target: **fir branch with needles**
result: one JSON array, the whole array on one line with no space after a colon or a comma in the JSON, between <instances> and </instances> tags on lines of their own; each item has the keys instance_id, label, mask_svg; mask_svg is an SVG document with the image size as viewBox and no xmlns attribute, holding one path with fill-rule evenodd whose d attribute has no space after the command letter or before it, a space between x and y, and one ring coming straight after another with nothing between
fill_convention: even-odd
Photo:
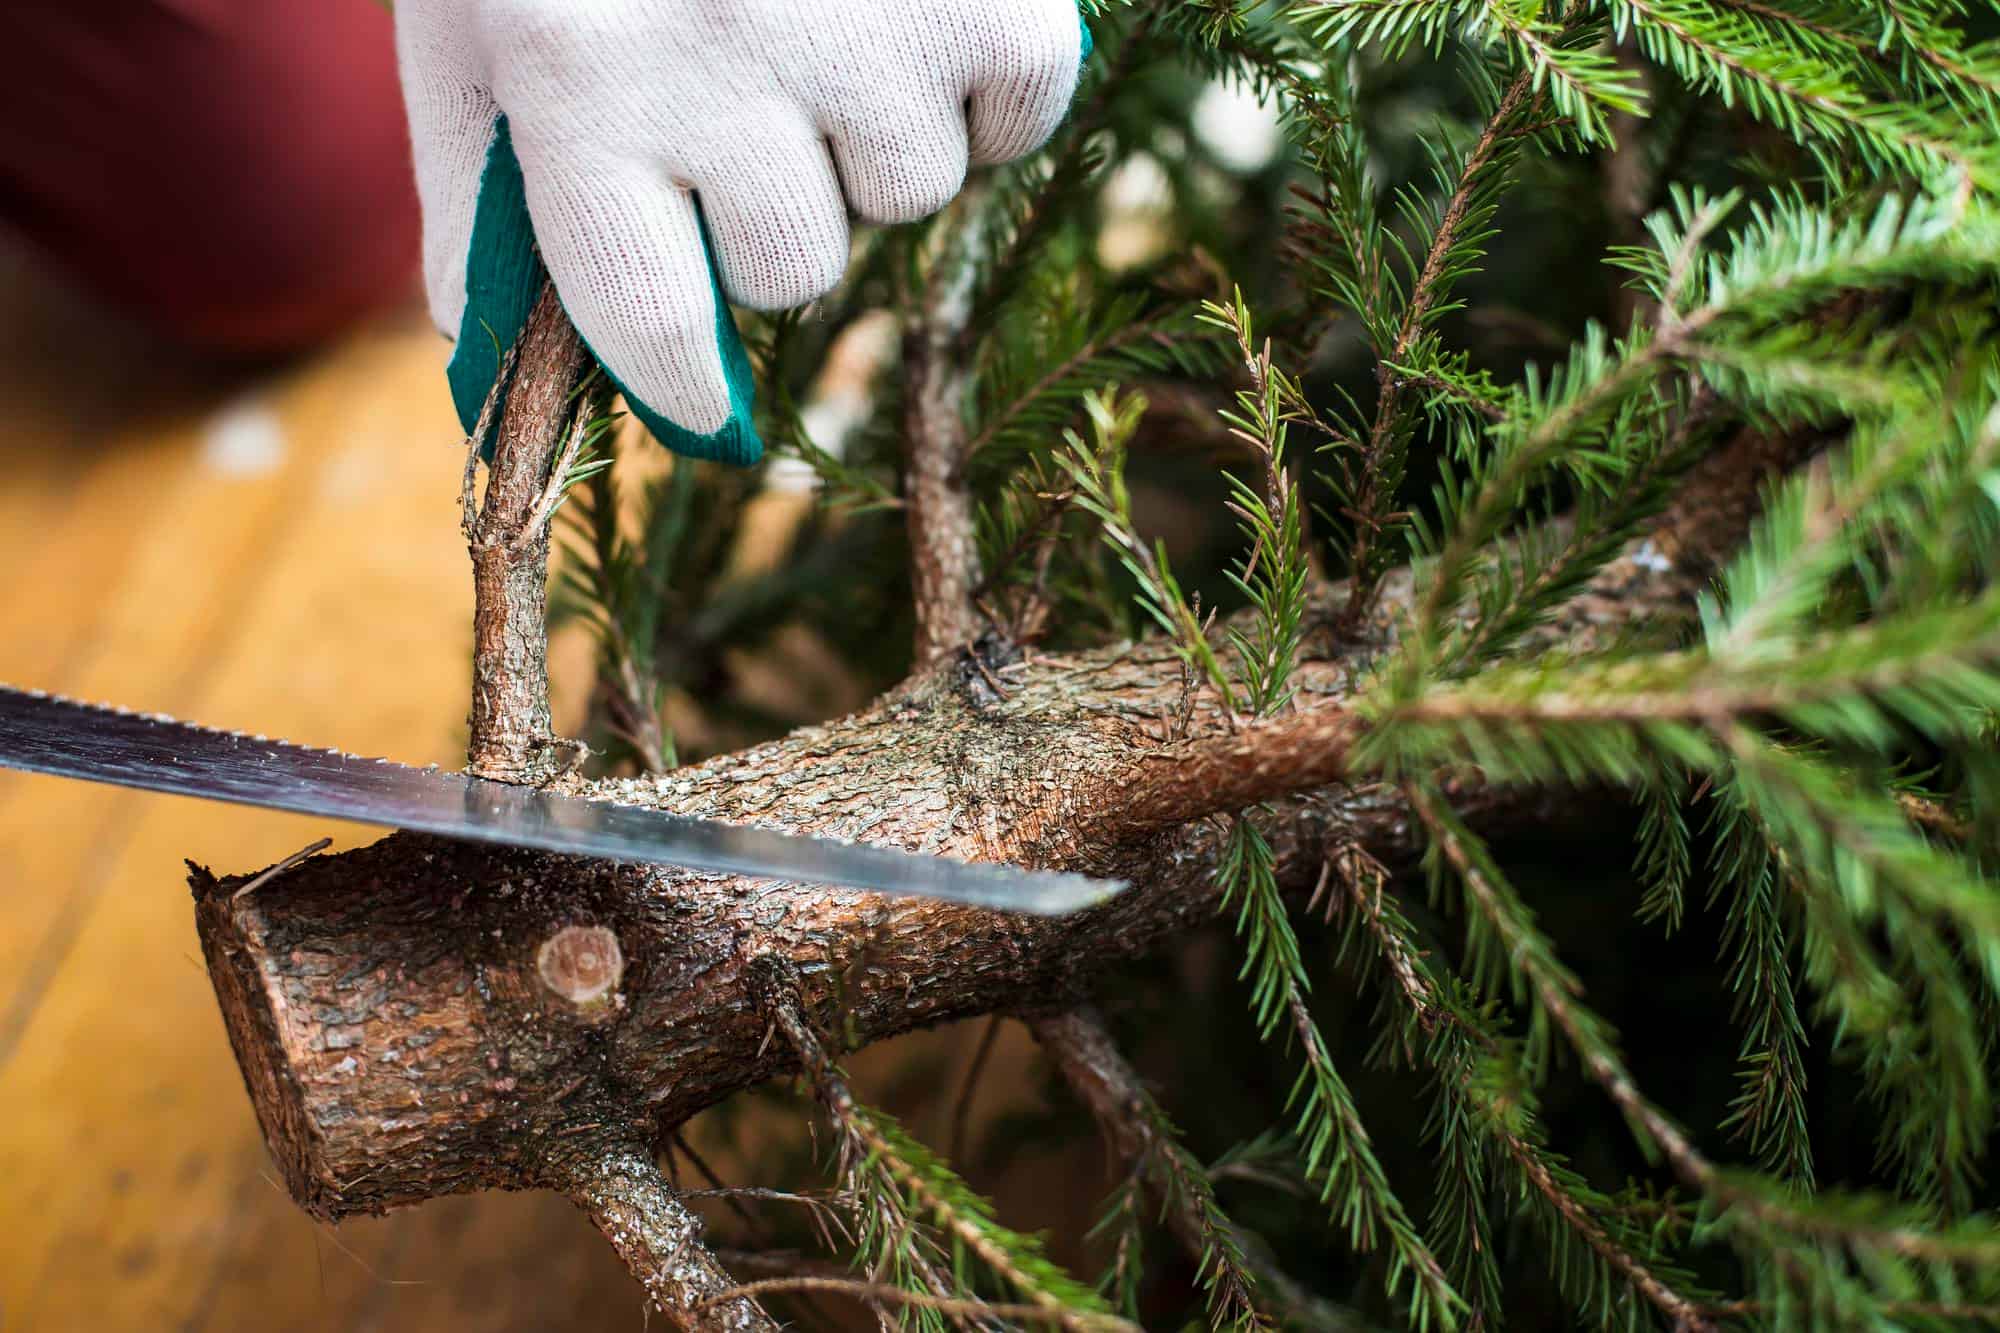
<instances>
[{"instance_id":1,"label":"fir branch with needles","mask_svg":"<svg viewBox=\"0 0 2000 1333\"><path fill-rule=\"evenodd\" d=\"M1033 1030L1070 1085L1094 1115L1112 1148L1122 1157L1126 1173L1107 1199L1093 1234L1113 1241L1113 1261L1099 1286L1115 1292L1128 1316L1136 1317L1146 1221L1152 1212L1170 1229L1196 1263L1210 1328L1249 1331L1273 1327L1265 1312L1270 1302L1247 1255L1243 1232L1220 1206L1210 1174L1184 1145L1179 1130L1142 1084L1096 1016L1075 1013L1037 1021Z\"/></svg>"},{"instance_id":2,"label":"fir branch with needles","mask_svg":"<svg viewBox=\"0 0 2000 1333\"><path fill-rule=\"evenodd\" d=\"M883 1113L860 1104L796 1006L796 979L773 969L760 982L760 997L772 1025L790 1044L839 1137L844 1190L859 1201L857 1263L917 1296L949 1301L959 1289L953 1252L968 1252L1051 1325L1075 1333L1130 1333L1134 1326L1112 1314L1097 1295L1049 1261L1037 1239L1012 1231L997 1222L991 1204L968 1188L955 1172ZM910 1305L919 1318L939 1312L929 1299Z\"/></svg>"},{"instance_id":3,"label":"fir branch with needles","mask_svg":"<svg viewBox=\"0 0 2000 1333\"><path fill-rule=\"evenodd\" d=\"M725 716L775 736L769 716L893 718L890 750L949 770L936 827L903 824L896 800L810 792L840 834L1122 875L1132 898L1049 930L1113 957L1159 884L1192 874L1206 897L1179 901L1162 959L1104 975L1066 960L983 1008L1023 1019L1076 1097L1001 1117L994 1159L1087 1150L1093 1125L1113 1150L1109 1199L1046 1242L1001 1225L987 1199L1020 1197L985 1154L947 1163L850 1085L805 1017L797 995L770 993L777 1056L804 1070L834 1143L837 1209L812 1239L853 1265L784 1268L777 1250L740 1292L859 1302L886 1325L1717 1329L1974 1324L2000 1300L2000 1235L1990 1180L2000 1130L2000 26L1984 11L1938 0L1091 0L1083 8L1099 54L1071 119L1042 153L980 177L939 217L900 228L859 229L850 277L808 314L744 315L776 463L748 475L680 462L644 481L611 465L615 435L600 383L571 412L531 516L554 520L566 555L555 586L596 639L593 734L616 772L671 770ZM885 984L844 906L774 931L859 989ZM933 911L942 975L983 946L1033 960L1042 925ZM792 810L792 774L743 777L745 820ZM911 669L911 602L952 625ZM1232 1145L1283 1145L1284 1172L1247 1167ZM949 555L958 576L913 599L913 574ZM797 700L829 678L856 686L818 714ZM936 525L903 521L952 503L951 552ZM941 327L934 297L946 272L961 300ZM1061 767L1072 750L1106 746L1100 765ZM935 448L912 458L912 407Z\"/></svg>"},{"instance_id":4,"label":"fir branch with needles","mask_svg":"<svg viewBox=\"0 0 2000 1333\"><path fill-rule=\"evenodd\" d=\"M1163 542L1148 543L1137 531L1124 474L1125 448L1146 410L1146 400L1133 393L1119 397L1115 388L1084 399L1092 433L1089 442L1072 430L1064 434L1069 451L1058 459L1075 488L1075 504L1098 521L1103 539L1138 586L1140 605L1148 617L1169 635L1184 663L1216 693L1226 713L1233 716L1237 707L1236 692L1209 637L1209 625L1173 573Z\"/></svg>"},{"instance_id":5,"label":"fir branch with needles","mask_svg":"<svg viewBox=\"0 0 2000 1333\"><path fill-rule=\"evenodd\" d=\"M1250 983L1252 1011L1261 1037L1294 1046L1301 1065L1291 1097L1303 1165L1357 1249L1383 1247L1390 1257L1386 1283L1392 1292L1406 1285L1414 1324L1454 1327L1463 1304L1384 1174L1350 1092L1334 1064L1307 1002L1308 983L1297 940L1275 876L1276 856L1250 815L1234 819L1217 872L1221 908L1233 912L1244 952L1241 975ZM1258 344L1250 314L1240 295L1231 306L1210 305L1205 317L1230 332L1237 344L1249 382L1223 420L1257 462L1256 484L1233 478L1230 507L1241 523L1248 552L1232 579L1250 603L1246 627L1231 630L1243 709L1255 717L1273 717L1292 705L1291 679L1301 639L1309 571L1297 490L1288 472L1287 443L1303 394L1272 363L1270 347Z\"/></svg>"},{"instance_id":6,"label":"fir branch with needles","mask_svg":"<svg viewBox=\"0 0 2000 1333\"><path fill-rule=\"evenodd\" d=\"M1601 1326L1643 1327L1648 1306L1674 1325L1703 1325L1699 1289L1647 1232L1624 1217L1616 1202L1595 1189L1549 1148L1514 1046L1497 1028L1494 1009L1480 1006L1432 968L1412 926L1388 891L1386 871L1352 854L1329 863L1327 879L1337 887L1328 908L1344 921L1343 954L1361 960L1362 973L1383 975L1395 1015L1385 1028L1381 1049L1405 1060L1420 1059L1434 1070L1440 1095L1428 1126L1440 1152L1440 1186L1434 1207L1434 1229L1446 1238L1453 1278L1469 1295L1475 1315L1491 1319L1502 1306L1488 1178L1497 1168L1513 1178L1515 1206L1546 1240L1548 1265L1573 1306Z\"/></svg>"}]
</instances>

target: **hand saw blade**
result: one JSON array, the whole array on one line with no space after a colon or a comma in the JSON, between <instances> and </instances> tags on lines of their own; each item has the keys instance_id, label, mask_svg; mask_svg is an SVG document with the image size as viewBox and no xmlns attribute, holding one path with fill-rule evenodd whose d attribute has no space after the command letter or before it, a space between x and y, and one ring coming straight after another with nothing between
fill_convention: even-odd
<instances>
[{"instance_id":1,"label":"hand saw blade","mask_svg":"<svg viewBox=\"0 0 2000 1333\"><path fill-rule=\"evenodd\" d=\"M1126 886L1077 875L955 860L561 795L450 771L351 756L0 685L0 767L555 852L931 898L1006 911L1056 915L1095 905Z\"/></svg>"}]
</instances>

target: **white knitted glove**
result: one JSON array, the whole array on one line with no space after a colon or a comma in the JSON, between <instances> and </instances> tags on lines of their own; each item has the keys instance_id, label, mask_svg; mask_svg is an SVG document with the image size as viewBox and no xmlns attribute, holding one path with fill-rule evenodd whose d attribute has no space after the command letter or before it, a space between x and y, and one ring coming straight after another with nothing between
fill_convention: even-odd
<instances>
[{"instance_id":1,"label":"white knitted glove","mask_svg":"<svg viewBox=\"0 0 2000 1333\"><path fill-rule=\"evenodd\" d=\"M425 266L431 311L441 330L458 338L450 378L469 430L499 368L494 346L506 344L524 320L540 280L536 246L577 329L657 435L680 452L750 462L759 447L748 417L749 371L723 299L772 310L810 302L838 283L849 259L849 209L872 222L906 222L939 210L960 190L968 164L1001 162L1034 150L1065 116L1088 47L1073 0L398 0L396 26L425 224Z\"/></svg>"}]
</instances>

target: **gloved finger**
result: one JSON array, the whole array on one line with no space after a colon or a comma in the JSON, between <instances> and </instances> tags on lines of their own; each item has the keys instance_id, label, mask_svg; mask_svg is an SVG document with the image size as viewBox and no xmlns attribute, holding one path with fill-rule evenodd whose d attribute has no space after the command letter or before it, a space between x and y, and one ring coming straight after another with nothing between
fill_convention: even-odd
<instances>
[{"instance_id":1,"label":"gloved finger","mask_svg":"<svg viewBox=\"0 0 2000 1333\"><path fill-rule=\"evenodd\" d=\"M962 190L968 168L968 148L963 120L956 108L946 105L935 115L916 117L879 116L847 118L833 126L828 136L847 200L854 212L868 221L887 224L904 223L930 216L945 207Z\"/></svg>"},{"instance_id":2,"label":"gloved finger","mask_svg":"<svg viewBox=\"0 0 2000 1333\"><path fill-rule=\"evenodd\" d=\"M698 174L694 180L709 227L723 289L731 301L756 309L783 310L810 302L836 287L844 274L851 251L847 212L834 166L818 134L802 122L795 129L770 134L729 161L725 169Z\"/></svg>"},{"instance_id":3,"label":"gloved finger","mask_svg":"<svg viewBox=\"0 0 2000 1333\"><path fill-rule=\"evenodd\" d=\"M968 134L972 162L987 165L1010 161L1033 151L1049 138L1065 118L1076 90L1089 36L1073 0L1022 0L1006 6L984 5L1003 25L981 45L969 86Z\"/></svg>"},{"instance_id":4,"label":"gloved finger","mask_svg":"<svg viewBox=\"0 0 2000 1333\"><path fill-rule=\"evenodd\" d=\"M571 156L549 152L523 134L520 148L528 170L527 202L542 255L562 302L583 339L656 438L679 454L742 464L754 462L762 452L751 415L751 370L732 317L719 292L696 199L650 161L580 163Z\"/></svg>"},{"instance_id":5,"label":"gloved finger","mask_svg":"<svg viewBox=\"0 0 2000 1333\"><path fill-rule=\"evenodd\" d=\"M423 243L424 274L430 312L440 331L448 337L460 336L467 302L467 266L482 188L496 136L497 108L480 78L470 35L453 6L433 0L416 0L405 5L395 30L418 189L425 220Z\"/></svg>"}]
</instances>

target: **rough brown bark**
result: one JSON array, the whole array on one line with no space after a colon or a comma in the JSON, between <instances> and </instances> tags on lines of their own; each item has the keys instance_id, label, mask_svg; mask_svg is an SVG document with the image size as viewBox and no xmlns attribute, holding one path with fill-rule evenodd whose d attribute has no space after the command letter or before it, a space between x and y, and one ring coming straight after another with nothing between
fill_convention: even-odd
<instances>
[{"instance_id":1,"label":"rough brown bark","mask_svg":"<svg viewBox=\"0 0 2000 1333\"><path fill-rule=\"evenodd\" d=\"M295 1198L328 1220L478 1187L562 1187L549 1161L571 1135L640 1138L790 1067L748 994L745 968L765 956L789 959L803 977L806 1009L823 1030L851 1029L865 1043L947 1018L1078 998L1100 972L1212 917L1213 830L1205 825L1125 848L1075 849L1099 868L1147 873L1144 886L1089 914L1055 920L1007 917L939 904L685 872L624 867L399 836L344 856L315 859L239 901L230 882L195 873L199 926L229 1030L274 1156ZM952 723L981 724L948 701L918 730L877 713L856 730L756 756L769 775L805 768L792 794L805 804L758 818L782 827L853 833L965 855L1018 855L1027 850L1008 830L949 813L958 783L947 758ZM1303 883L1330 838L1409 847L1406 816L1386 792L1287 806L1275 835L1288 875ZM583 1007L543 983L536 961L547 941L576 925L602 926L617 935L627 962L618 989ZM651 795L678 809L747 814L733 798L772 784L724 771L692 784L626 785L619 796ZM993 777L1008 797L983 806L1004 821L1016 794L1038 801L1039 782L997 776L1012 726L1003 720L977 745L971 784ZM916 781L892 753L869 757L898 731L933 755Z\"/></svg>"},{"instance_id":2,"label":"rough brown bark","mask_svg":"<svg viewBox=\"0 0 2000 1333\"><path fill-rule=\"evenodd\" d=\"M481 1187L577 1189L590 1145L641 1145L705 1107L793 1065L756 1002L754 973L778 963L796 973L807 1019L866 1044L918 1026L977 1014L1068 1008L1107 970L1212 920L1217 827L1200 816L1263 800L1283 882L1308 890L1330 850L1357 845L1394 864L1417 850L1409 811L1395 790L1334 784L1353 676L1385 643L1390 614L1411 592L1406 572L1387 581L1379 620L1341 643L1322 633L1298 675L1300 712L1231 733L1211 709L1199 710L1185 742L1164 746L1162 720L1177 707L1182 681L1172 649L1155 641L1007 667L1005 698L952 670L924 675L861 713L684 771L590 788L597 797L963 857L1085 870L1131 878L1133 890L1086 914L1054 920L1004 916L950 905L666 868L624 866L399 835L355 852L312 860L238 900L234 881L193 873L199 930L225 1020L271 1150L295 1199L325 1220ZM1752 441L1729 452L1656 533L1615 562L1545 630L1549 640L1576 646L1685 612L1713 554L1735 541L1768 461ZM1548 817L1553 803L1538 794L1463 787L1453 793L1470 816ZM1343 591L1324 588L1320 612L1330 624Z\"/></svg>"},{"instance_id":3,"label":"rough brown bark","mask_svg":"<svg viewBox=\"0 0 2000 1333\"><path fill-rule=\"evenodd\" d=\"M551 287L546 285L513 350L511 377L503 370L505 401L491 458L484 500L475 517L468 506L467 540L474 570L474 654L468 768L481 776L516 782L543 782L557 771L560 755L549 709L545 623L549 540L547 505L543 504L552 465L577 408L577 391L589 365L588 354Z\"/></svg>"}]
</instances>

